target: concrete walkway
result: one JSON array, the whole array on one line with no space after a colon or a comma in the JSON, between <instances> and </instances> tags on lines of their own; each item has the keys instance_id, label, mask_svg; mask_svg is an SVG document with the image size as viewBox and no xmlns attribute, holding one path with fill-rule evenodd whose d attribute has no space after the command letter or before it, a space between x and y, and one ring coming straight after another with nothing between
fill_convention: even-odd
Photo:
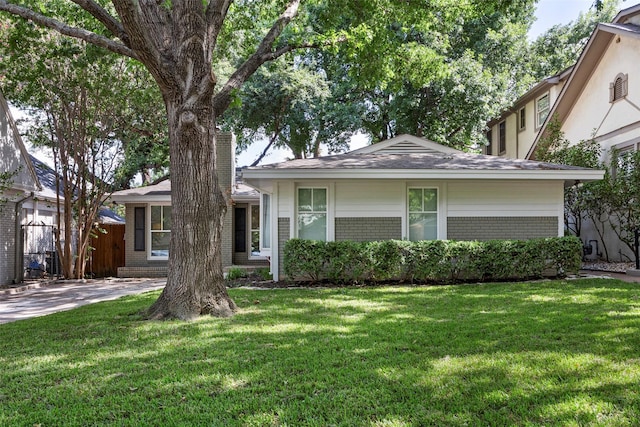
<instances>
[{"instance_id":1,"label":"concrete walkway","mask_svg":"<svg viewBox=\"0 0 640 427\"><path fill-rule=\"evenodd\" d=\"M38 283L28 283L22 286L8 289L0 289L0 324L49 314L73 309L83 305L120 298L121 296L136 294L163 288L166 282L166 278L143 279L113 279L98 280L46 282Z\"/></svg>"}]
</instances>

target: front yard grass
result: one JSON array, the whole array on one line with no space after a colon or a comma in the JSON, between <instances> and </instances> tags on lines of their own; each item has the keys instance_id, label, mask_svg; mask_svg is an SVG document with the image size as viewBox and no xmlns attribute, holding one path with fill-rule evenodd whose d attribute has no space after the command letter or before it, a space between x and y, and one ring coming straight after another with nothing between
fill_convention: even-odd
<instances>
[{"instance_id":1,"label":"front yard grass","mask_svg":"<svg viewBox=\"0 0 640 427\"><path fill-rule=\"evenodd\" d=\"M204 318L191 323L143 321L137 313L152 303L158 292L97 304L41 318L0 325L0 426L105 425L308 426L539 425L637 425L640 418L640 286L606 278L577 280L428 287L388 287L276 290L231 289L230 293L240 308L237 315L229 319Z\"/></svg>"}]
</instances>

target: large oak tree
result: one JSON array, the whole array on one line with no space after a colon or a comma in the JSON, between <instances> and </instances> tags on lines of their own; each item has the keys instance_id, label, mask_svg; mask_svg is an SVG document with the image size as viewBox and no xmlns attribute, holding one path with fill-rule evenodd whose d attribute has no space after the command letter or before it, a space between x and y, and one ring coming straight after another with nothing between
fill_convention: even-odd
<instances>
[{"instance_id":1,"label":"large oak tree","mask_svg":"<svg viewBox=\"0 0 640 427\"><path fill-rule=\"evenodd\" d=\"M220 241L223 218L227 208L226 189L220 188L216 172L216 120L228 107L239 88L261 65L295 49L337 45L348 46L346 54L354 65L352 71L376 81L410 69L423 75L436 74L445 67L443 56L432 45L425 43L401 44L401 36L411 31L435 35L441 26L450 26L467 8L494 11L512 3L499 0L462 2L451 0L438 1L352 0L337 1L303 0L136 0L66 0L47 1L25 0L19 3L0 0L0 9L46 27L140 61L151 74L160 88L167 113L172 191L172 228L167 286L149 311L150 318L172 318L191 319L203 314L229 316L237 309L223 285ZM57 19L52 11L60 3L77 5L79 13L88 13L104 27L98 31L77 27ZM229 46L243 51L239 61L219 67ZM222 68L229 72L213 72Z\"/></svg>"}]
</instances>

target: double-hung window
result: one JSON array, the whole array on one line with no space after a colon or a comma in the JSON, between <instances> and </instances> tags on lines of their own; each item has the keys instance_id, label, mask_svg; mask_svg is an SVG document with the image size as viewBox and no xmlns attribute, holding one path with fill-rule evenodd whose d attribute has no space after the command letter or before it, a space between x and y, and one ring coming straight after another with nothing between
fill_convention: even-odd
<instances>
[{"instance_id":1,"label":"double-hung window","mask_svg":"<svg viewBox=\"0 0 640 427\"><path fill-rule=\"evenodd\" d=\"M536 99L536 129L542 126L548 115L550 108L549 95L548 93Z\"/></svg>"},{"instance_id":2,"label":"double-hung window","mask_svg":"<svg viewBox=\"0 0 640 427\"><path fill-rule=\"evenodd\" d=\"M526 107L523 107L519 109L518 114L518 131L522 131L526 129Z\"/></svg>"},{"instance_id":3,"label":"double-hung window","mask_svg":"<svg viewBox=\"0 0 640 427\"><path fill-rule=\"evenodd\" d=\"M261 246L261 250L269 251L271 248L271 194L263 193L261 197L262 204L261 207L261 221L260 225L261 239L260 238Z\"/></svg>"},{"instance_id":4,"label":"double-hung window","mask_svg":"<svg viewBox=\"0 0 640 427\"><path fill-rule=\"evenodd\" d=\"M438 190L435 188L409 188L408 193L408 212L409 240L413 241L428 240L436 240L438 236Z\"/></svg>"},{"instance_id":5,"label":"double-hung window","mask_svg":"<svg viewBox=\"0 0 640 427\"><path fill-rule=\"evenodd\" d=\"M151 231L151 236L150 240L151 244L150 253L150 258L165 259L169 257L169 245L171 230L171 206L167 205L159 206L152 206L150 207L151 215Z\"/></svg>"},{"instance_id":6,"label":"double-hung window","mask_svg":"<svg viewBox=\"0 0 640 427\"><path fill-rule=\"evenodd\" d=\"M251 243L250 252L250 257L256 257L260 256L260 206L256 204L252 204L250 207L250 245Z\"/></svg>"},{"instance_id":7,"label":"double-hung window","mask_svg":"<svg viewBox=\"0 0 640 427\"><path fill-rule=\"evenodd\" d=\"M327 188L298 188L297 195L297 226L298 238L304 239L326 241L327 239Z\"/></svg>"}]
</instances>

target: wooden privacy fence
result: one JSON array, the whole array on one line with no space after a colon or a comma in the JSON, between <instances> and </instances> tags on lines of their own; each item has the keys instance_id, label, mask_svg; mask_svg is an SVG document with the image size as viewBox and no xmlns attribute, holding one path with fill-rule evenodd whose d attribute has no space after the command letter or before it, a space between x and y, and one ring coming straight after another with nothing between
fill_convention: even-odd
<instances>
[{"instance_id":1,"label":"wooden privacy fence","mask_svg":"<svg viewBox=\"0 0 640 427\"><path fill-rule=\"evenodd\" d=\"M91 245L94 249L92 252L88 270L96 277L108 277L117 275L117 268L125 266L125 244L124 240L125 224L102 224L101 227L106 230L106 234L98 233L97 237L92 238Z\"/></svg>"}]
</instances>

